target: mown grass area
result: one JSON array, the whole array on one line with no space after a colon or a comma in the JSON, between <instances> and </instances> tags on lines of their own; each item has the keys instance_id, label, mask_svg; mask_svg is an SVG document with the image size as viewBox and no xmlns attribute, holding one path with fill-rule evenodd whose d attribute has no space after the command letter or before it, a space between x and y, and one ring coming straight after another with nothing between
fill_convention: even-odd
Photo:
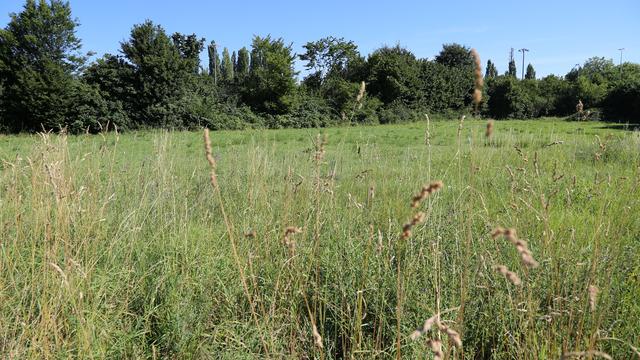
<instances>
[{"instance_id":1,"label":"mown grass area","mask_svg":"<svg viewBox=\"0 0 640 360\"><path fill-rule=\"evenodd\" d=\"M555 359L572 352L602 351L616 358L639 358L640 325L640 133L605 123L581 123L548 119L536 121L498 121L491 139L486 139L484 120L418 122L406 125L320 129L213 132L211 136L221 199L211 185L201 132L142 132L78 136L44 135L0 136L0 353L3 358L207 358L218 359L287 358L432 358L428 339L442 339L444 356L453 359ZM515 228L540 266L525 267L515 246L503 237L491 238L493 228ZM441 323L459 333L464 347L457 349L445 333L432 329L414 341L410 338L415 329L439 312ZM409 205L422 186L438 179L445 185L414 209ZM402 239L402 228L420 210L426 220L413 228L410 238ZM512 284L494 268L503 264L520 277L521 285ZM287 227L298 227L302 232L284 236ZM598 289L596 298L588 296L590 285Z\"/></svg>"}]
</instances>

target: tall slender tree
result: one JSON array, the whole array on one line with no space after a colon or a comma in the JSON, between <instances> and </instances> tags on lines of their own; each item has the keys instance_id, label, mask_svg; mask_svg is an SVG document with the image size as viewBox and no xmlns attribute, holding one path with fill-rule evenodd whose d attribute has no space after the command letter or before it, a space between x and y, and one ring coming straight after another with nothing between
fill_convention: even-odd
<instances>
[{"instance_id":1,"label":"tall slender tree","mask_svg":"<svg viewBox=\"0 0 640 360\"><path fill-rule=\"evenodd\" d=\"M494 78L498 76L498 71L494 63L490 60L488 60L487 63L486 67L485 78L489 79L490 78Z\"/></svg>"},{"instance_id":2,"label":"tall slender tree","mask_svg":"<svg viewBox=\"0 0 640 360\"><path fill-rule=\"evenodd\" d=\"M250 59L249 52L246 47L244 47L238 51L237 68L236 72L236 76L240 79L244 79L249 73L250 63Z\"/></svg>"},{"instance_id":3,"label":"tall slender tree","mask_svg":"<svg viewBox=\"0 0 640 360\"><path fill-rule=\"evenodd\" d=\"M508 66L508 70L507 75L515 78L516 76L517 78L517 73L516 64L514 59L511 59Z\"/></svg>"},{"instance_id":4,"label":"tall slender tree","mask_svg":"<svg viewBox=\"0 0 640 360\"><path fill-rule=\"evenodd\" d=\"M526 69L525 79L534 80L536 79L536 74L533 66L531 65L533 64L528 64L527 68Z\"/></svg>"},{"instance_id":5,"label":"tall slender tree","mask_svg":"<svg viewBox=\"0 0 640 360\"><path fill-rule=\"evenodd\" d=\"M209 65L209 75L214 78L214 82L216 85L218 80L219 74L219 67L220 63L217 50L217 46L215 41L211 41L208 47Z\"/></svg>"},{"instance_id":6,"label":"tall slender tree","mask_svg":"<svg viewBox=\"0 0 640 360\"><path fill-rule=\"evenodd\" d=\"M221 70L220 75L221 73L221 78L223 81L230 82L232 81L234 77L234 73L233 64L230 57L228 49L225 47L223 50L222 57Z\"/></svg>"},{"instance_id":7,"label":"tall slender tree","mask_svg":"<svg viewBox=\"0 0 640 360\"><path fill-rule=\"evenodd\" d=\"M234 78L236 77L235 74L237 71L237 56L236 51L233 51L232 53L231 60L234 74Z\"/></svg>"}]
</instances>

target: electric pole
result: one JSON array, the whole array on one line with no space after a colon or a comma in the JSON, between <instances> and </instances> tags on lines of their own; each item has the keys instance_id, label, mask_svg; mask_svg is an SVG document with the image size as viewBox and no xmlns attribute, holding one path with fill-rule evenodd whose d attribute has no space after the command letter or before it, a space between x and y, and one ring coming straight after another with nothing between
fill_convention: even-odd
<instances>
[{"instance_id":1,"label":"electric pole","mask_svg":"<svg viewBox=\"0 0 640 360\"><path fill-rule=\"evenodd\" d=\"M524 48L517 50L520 52L522 52L522 69L521 74L522 72L522 77L520 78L524 79L525 69L524 70L525 58L525 53L529 51L529 49Z\"/></svg>"},{"instance_id":2,"label":"electric pole","mask_svg":"<svg viewBox=\"0 0 640 360\"><path fill-rule=\"evenodd\" d=\"M623 56L623 52L625 49L626 48L622 48L618 49L620 52L620 65L621 81L623 77L623 75L622 60Z\"/></svg>"},{"instance_id":3,"label":"electric pole","mask_svg":"<svg viewBox=\"0 0 640 360\"><path fill-rule=\"evenodd\" d=\"M214 61L214 86L217 86L217 77L218 69L217 71L218 61L217 49L217 45L214 40L212 43L213 49L213 53L215 54Z\"/></svg>"},{"instance_id":4,"label":"electric pole","mask_svg":"<svg viewBox=\"0 0 640 360\"><path fill-rule=\"evenodd\" d=\"M623 52L625 49L626 48L621 48L617 50L621 51L620 52L620 65L622 65L622 62Z\"/></svg>"}]
</instances>

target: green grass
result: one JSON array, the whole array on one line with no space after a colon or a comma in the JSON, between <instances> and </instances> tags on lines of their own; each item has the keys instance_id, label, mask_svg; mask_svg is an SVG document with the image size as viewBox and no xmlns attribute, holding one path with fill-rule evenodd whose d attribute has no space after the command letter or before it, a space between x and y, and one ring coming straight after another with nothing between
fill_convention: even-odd
<instances>
[{"instance_id":1,"label":"green grass","mask_svg":"<svg viewBox=\"0 0 640 360\"><path fill-rule=\"evenodd\" d=\"M429 146L425 145L426 122L387 126L294 130L270 130L211 133L223 204L211 186L200 132L156 132L75 136L0 136L0 358L183 358L242 359L265 358L421 358L432 356L424 339L442 335L446 357L461 359L556 359L571 351L601 350L617 358L633 358L640 339L640 134L604 123L578 123L547 119L538 121L499 121L491 142L484 138L485 121L465 121L458 137L458 122L432 121ZM400 240L401 227L418 210L409 208L411 197L432 180L443 180L445 187L420 205L427 217L408 240ZM524 269L514 248L506 239L492 239L489 232L497 226L515 227L541 265L535 269ZM444 335L433 332L413 342L408 335L440 309L443 322L462 335L463 350L453 348ZM523 285L513 286L493 268L502 263L520 275ZM318 133L326 134L328 142L322 163L316 164L314 143ZM291 236L297 244L293 253L282 243L287 226L301 227L304 232ZM587 290L590 284L600 288L595 311L590 311ZM324 348L315 347L311 324L317 324ZM230 218L231 230L222 221L221 204ZM237 243L238 259L233 256L230 233ZM243 236L255 230L257 237Z\"/></svg>"}]
</instances>

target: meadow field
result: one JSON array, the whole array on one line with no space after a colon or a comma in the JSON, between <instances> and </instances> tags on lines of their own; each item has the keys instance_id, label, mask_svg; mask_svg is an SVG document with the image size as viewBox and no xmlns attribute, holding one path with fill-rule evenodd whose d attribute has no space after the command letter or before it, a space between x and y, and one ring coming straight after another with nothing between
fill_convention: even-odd
<instances>
[{"instance_id":1,"label":"meadow field","mask_svg":"<svg viewBox=\"0 0 640 360\"><path fill-rule=\"evenodd\" d=\"M147 131L90 135L0 135L0 359L126 358L131 359L293 359L426 358L479 359L640 358L640 133L626 126L601 122L569 122L558 119L495 122L490 137L486 137L486 120L449 121L435 119L408 124L310 129L225 131L210 132L213 168L206 159L202 132Z\"/></svg>"}]
</instances>

